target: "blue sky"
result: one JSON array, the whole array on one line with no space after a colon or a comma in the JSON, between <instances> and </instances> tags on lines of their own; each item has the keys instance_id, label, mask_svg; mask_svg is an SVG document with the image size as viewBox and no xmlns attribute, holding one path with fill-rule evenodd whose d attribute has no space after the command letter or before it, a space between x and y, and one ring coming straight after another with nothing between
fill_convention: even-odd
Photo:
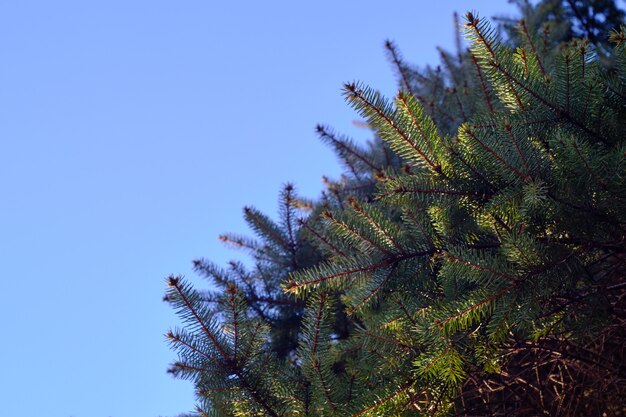
<instances>
[{"instance_id":1,"label":"blue sky","mask_svg":"<svg viewBox=\"0 0 626 417\"><path fill-rule=\"evenodd\" d=\"M407 60L417 64L437 63L436 46L453 47L452 11L474 8L486 16L515 11L505 0L468 2L440 0L435 3L398 0L389 8L379 1L249 2L178 1L44 1L18 0L0 4L0 263L2 270L0 395L3 415L26 417L136 417L171 416L193 408L192 385L172 379L164 372L174 358L162 335L178 321L162 299L167 274L192 275L191 260L203 256L220 263L241 256L222 247L216 237L223 232L248 233L241 218L242 206L251 204L273 215L280 185L291 180L303 196L316 197L322 189L321 175L337 177L341 171L330 150L318 141L313 128L320 122L365 141L371 134L352 125L356 117L340 96L341 83L358 79L392 96L397 82L381 46L387 37L396 41Z\"/></svg>"}]
</instances>

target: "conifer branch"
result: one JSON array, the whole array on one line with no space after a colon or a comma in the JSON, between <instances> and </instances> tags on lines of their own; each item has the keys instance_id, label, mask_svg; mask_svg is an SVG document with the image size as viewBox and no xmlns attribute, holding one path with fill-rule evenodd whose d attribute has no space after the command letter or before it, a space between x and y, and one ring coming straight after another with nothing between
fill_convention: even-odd
<instances>
[{"instance_id":1,"label":"conifer branch","mask_svg":"<svg viewBox=\"0 0 626 417\"><path fill-rule=\"evenodd\" d=\"M239 237L234 236L227 234L221 234L218 238L221 242L232 245L236 247L246 249L252 253L257 253L260 251L259 247L255 244L256 242Z\"/></svg>"},{"instance_id":2,"label":"conifer branch","mask_svg":"<svg viewBox=\"0 0 626 417\"><path fill-rule=\"evenodd\" d=\"M406 133L399 128L395 122L391 119L380 109L363 94L363 90L359 88L354 84L345 84L344 87L349 94L350 98L362 104L367 109L383 121L386 125L400 136L403 140L406 143L422 158L433 171L444 177L446 176L441 172L441 166L437 164L427 157L423 151L417 147L415 143L408 137Z\"/></svg>"},{"instance_id":3,"label":"conifer branch","mask_svg":"<svg viewBox=\"0 0 626 417\"><path fill-rule=\"evenodd\" d=\"M570 62L571 58L570 53L566 51L564 56L565 64L565 71L566 99L566 107L565 111L566 115L570 115Z\"/></svg>"},{"instance_id":4,"label":"conifer branch","mask_svg":"<svg viewBox=\"0 0 626 417\"><path fill-rule=\"evenodd\" d=\"M178 361L171 365L167 372L175 375L182 370L190 371L198 373L202 372L207 371L207 368L202 368L187 364L182 362ZM170 338L169 333L167 336L169 339L178 343L179 341L172 335ZM185 346L189 347L188 345Z\"/></svg>"},{"instance_id":5,"label":"conifer branch","mask_svg":"<svg viewBox=\"0 0 626 417\"><path fill-rule=\"evenodd\" d=\"M314 228L309 225L307 220L302 219L298 219L299 224L312 234L320 241L330 248L332 252L342 257L346 257L346 254L337 247L330 242L323 236Z\"/></svg>"},{"instance_id":6,"label":"conifer branch","mask_svg":"<svg viewBox=\"0 0 626 417\"><path fill-rule=\"evenodd\" d=\"M498 225L499 225L505 230L510 233L512 232L512 228L499 216L495 214L491 214L491 216L495 221ZM502 241L502 237L498 229L494 227L495 230L498 235L498 240Z\"/></svg>"},{"instance_id":7,"label":"conifer branch","mask_svg":"<svg viewBox=\"0 0 626 417\"><path fill-rule=\"evenodd\" d=\"M604 221L612 223L617 225L621 228L624 223L619 221L603 212L598 211L592 207L578 205L574 203L567 201L551 192L548 192L547 195L553 200L559 203L572 209L586 213L591 214Z\"/></svg>"},{"instance_id":8,"label":"conifer branch","mask_svg":"<svg viewBox=\"0 0 626 417\"><path fill-rule=\"evenodd\" d=\"M206 335L220 354L225 362L231 362L231 357L225 350L219 341L215 337L213 333L208 328L205 323L196 310L195 306L189 299L182 288L179 278L171 276L168 279L168 285L176 291L186 308L193 316L205 335Z\"/></svg>"},{"instance_id":9,"label":"conifer branch","mask_svg":"<svg viewBox=\"0 0 626 417\"><path fill-rule=\"evenodd\" d=\"M409 321L411 324L416 325L416 322L408 311L406 307L399 298L395 300L398 305L399 305L405 316Z\"/></svg>"},{"instance_id":10,"label":"conifer branch","mask_svg":"<svg viewBox=\"0 0 626 417\"><path fill-rule=\"evenodd\" d=\"M430 369L431 369L449 353L452 349L449 345L447 348L446 348L439 354L434 358L422 369L421 368L421 373L422 375L427 374Z\"/></svg>"},{"instance_id":11,"label":"conifer branch","mask_svg":"<svg viewBox=\"0 0 626 417\"><path fill-rule=\"evenodd\" d=\"M528 78L530 74L529 59L526 53L525 49L520 49L518 53L519 53L519 57L523 64L524 68L524 75Z\"/></svg>"},{"instance_id":12,"label":"conifer branch","mask_svg":"<svg viewBox=\"0 0 626 417\"><path fill-rule=\"evenodd\" d=\"M353 156L362 162L366 165L373 171L377 173L382 173L381 169L375 165L363 155L358 152L353 148L349 146L343 141L339 139L332 133L328 131L325 127L321 125L317 125L316 130L320 137L325 138L338 148L344 151Z\"/></svg>"},{"instance_id":13,"label":"conifer branch","mask_svg":"<svg viewBox=\"0 0 626 417\"><path fill-rule=\"evenodd\" d=\"M413 96L415 96L415 93L412 88L410 84L408 75L404 66L401 59L396 46L390 39L385 42L385 47L388 52L390 58L401 78L404 88L407 92Z\"/></svg>"},{"instance_id":14,"label":"conifer branch","mask_svg":"<svg viewBox=\"0 0 626 417\"><path fill-rule=\"evenodd\" d=\"M476 17L471 13L468 13L466 17L468 22L465 27L471 28L476 36L475 42L484 46L491 58L489 65L497 68L501 66L495 51L492 46L491 41L486 34L484 34L480 27L480 18ZM520 96L509 80L508 83L511 91L519 108L524 110L524 106Z\"/></svg>"},{"instance_id":15,"label":"conifer branch","mask_svg":"<svg viewBox=\"0 0 626 417\"><path fill-rule=\"evenodd\" d=\"M248 345L245 352L242 356L241 363L246 363L248 359L250 356L251 350L253 347L255 343L258 333L262 326L262 322L258 320L253 330L250 335Z\"/></svg>"},{"instance_id":16,"label":"conifer branch","mask_svg":"<svg viewBox=\"0 0 626 417\"><path fill-rule=\"evenodd\" d=\"M231 281L228 276L224 274L225 271L216 269L213 264L203 259L197 259L193 261L193 269L198 273L204 276L204 277L213 279L218 285L224 287L228 285Z\"/></svg>"},{"instance_id":17,"label":"conifer branch","mask_svg":"<svg viewBox=\"0 0 626 417\"><path fill-rule=\"evenodd\" d=\"M453 84L453 88L458 88L461 84L458 79L458 71L455 71L455 67L450 61L449 57L443 49L438 47L439 54L441 59L445 66L452 80Z\"/></svg>"},{"instance_id":18,"label":"conifer branch","mask_svg":"<svg viewBox=\"0 0 626 417\"><path fill-rule=\"evenodd\" d=\"M435 100L431 100L427 103L431 109L431 113L434 117L436 111L438 112L446 118L452 123L456 122L456 118L440 106L435 105Z\"/></svg>"},{"instance_id":19,"label":"conifer branch","mask_svg":"<svg viewBox=\"0 0 626 417\"><path fill-rule=\"evenodd\" d=\"M381 252L386 255L392 256L394 254L387 249L363 234L360 231L346 223L338 220L333 216L331 212L327 211L321 214L338 227L348 232L352 235L358 238L367 243L372 247L377 249Z\"/></svg>"},{"instance_id":20,"label":"conifer branch","mask_svg":"<svg viewBox=\"0 0 626 417\"><path fill-rule=\"evenodd\" d=\"M575 119L572 118L568 111L549 101L543 96L526 85L515 77L508 71L498 63L491 64L502 73L505 77L518 86L547 107L554 111L555 115L560 119L564 119L586 133L590 136L602 142L605 142L604 138L596 132L593 131Z\"/></svg>"},{"instance_id":21,"label":"conifer branch","mask_svg":"<svg viewBox=\"0 0 626 417\"><path fill-rule=\"evenodd\" d=\"M171 332L166 335L171 340L180 343L199 355L204 357L215 363L218 367L223 368L235 375L242 386L253 398L261 406L273 417L279 417L279 415L270 407L268 403L249 382L242 372L235 361L225 352L221 346L208 331L203 323L199 323L222 357L223 362L216 359L183 340L178 336ZM177 278L170 277L172 287L178 291L186 305L190 305L181 291ZM198 317L194 310L190 310L194 316Z\"/></svg>"},{"instance_id":22,"label":"conifer branch","mask_svg":"<svg viewBox=\"0 0 626 417\"><path fill-rule=\"evenodd\" d=\"M295 300L283 299L275 298L260 296L253 294L254 295L247 296L246 300L250 302L256 302L263 303L271 305L280 306L286 306L305 307L302 303Z\"/></svg>"},{"instance_id":23,"label":"conifer branch","mask_svg":"<svg viewBox=\"0 0 626 417\"><path fill-rule=\"evenodd\" d=\"M352 401L352 399L354 384L356 378L356 374L353 373L351 376L349 384L347 399L346 403L347 402L349 405Z\"/></svg>"},{"instance_id":24,"label":"conifer branch","mask_svg":"<svg viewBox=\"0 0 626 417\"><path fill-rule=\"evenodd\" d=\"M234 335L233 346L233 359L236 366L238 360L239 338L239 313L238 309L236 305L236 301L235 296L237 291L235 287L231 286L227 291L228 295L228 301L232 316L233 320L233 331Z\"/></svg>"},{"instance_id":25,"label":"conifer branch","mask_svg":"<svg viewBox=\"0 0 626 417\"><path fill-rule=\"evenodd\" d=\"M294 238L293 223L293 210L292 206L293 200L293 185L287 184L284 188L284 194L282 200L285 226L288 234L288 245L287 245L290 255L292 269L294 270L298 269L297 254L296 256L297 246Z\"/></svg>"},{"instance_id":26,"label":"conifer branch","mask_svg":"<svg viewBox=\"0 0 626 417\"><path fill-rule=\"evenodd\" d=\"M626 95L625 95L621 92L615 89L614 87L609 84L610 85L606 85L606 87L608 90L609 91L618 97L623 100L626 100Z\"/></svg>"},{"instance_id":27,"label":"conifer branch","mask_svg":"<svg viewBox=\"0 0 626 417\"><path fill-rule=\"evenodd\" d=\"M387 228L378 223L371 215L366 212L356 199L350 199L349 202L352 209L361 216L366 219L368 223L376 232L385 237L398 252L402 254L406 254L406 252L388 231Z\"/></svg>"},{"instance_id":28,"label":"conifer branch","mask_svg":"<svg viewBox=\"0 0 626 417\"><path fill-rule=\"evenodd\" d=\"M436 68L435 67L435 71L434 78L432 84L432 91L431 95L432 99L431 101L431 105L434 106L434 102L437 97L438 89L439 85L441 81L440 77L441 75L441 68L438 64Z\"/></svg>"},{"instance_id":29,"label":"conifer branch","mask_svg":"<svg viewBox=\"0 0 626 417\"><path fill-rule=\"evenodd\" d=\"M413 378L400 387L399 389L393 392L387 396L377 401L369 407L365 408L358 412L353 414L352 417L358 417L363 415L377 408L391 400L401 394L413 385L415 381Z\"/></svg>"},{"instance_id":30,"label":"conifer branch","mask_svg":"<svg viewBox=\"0 0 626 417\"><path fill-rule=\"evenodd\" d=\"M418 130L431 155L435 154L431 143L431 139L425 130L422 119L424 116L416 114L413 110L412 106L413 107L410 103L411 98L400 92L397 97L397 102L402 110L409 116L412 123ZM431 120L431 126L427 127L431 130L433 129L434 125Z\"/></svg>"},{"instance_id":31,"label":"conifer branch","mask_svg":"<svg viewBox=\"0 0 626 417\"><path fill-rule=\"evenodd\" d=\"M572 146L576 152L576 153L583 165L586 170L593 179L600 189L607 190L607 186L605 182L601 180L591 168L578 147L575 140L571 142Z\"/></svg>"},{"instance_id":32,"label":"conifer branch","mask_svg":"<svg viewBox=\"0 0 626 417\"><path fill-rule=\"evenodd\" d=\"M384 337L373 333L368 331L366 331L362 333L364 335L378 340L384 342L388 344L392 344L399 348L401 350L407 352L412 350L413 348L410 346L399 342L393 339ZM380 357L384 359L382 356Z\"/></svg>"},{"instance_id":33,"label":"conifer branch","mask_svg":"<svg viewBox=\"0 0 626 417\"><path fill-rule=\"evenodd\" d=\"M373 297L377 294L386 283L395 271L395 264L389 271L381 282L377 286L370 290L370 292L355 305L351 307L350 311L354 311L358 310Z\"/></svg>"},{"instance_id":34,"label":"conifer branch","mask_svg":"<svg viewBox=\"0 0 626 417\"><path fill-rule=\"evenodd\" d=\"M545 78L547 75L545 69L539 56L537 52L533 41L530 35L528 28L524 19L519 21L519 25L523 34L525 35L527 41L530 46L533 53L537 61L541 73Z\"/></svg>"},{"instance_id":35,"label":"conifer branch","mask_svg":"<svg viewBox=\"0 0 626 417\"><path fill-rule=\"evenodd\" d=\"M546 54L548 50L549 39L550 31L550 26L547 22L542 31L543 38L541 39L543 40L542 45L542 54Z\"/></svg>"},{"instance_id":36,"label":"conifer branch","mask_svg":"<svg viewBox=\"0 0 626 417\"><path fill-rule=\"evenodd\" d=\"M478 171L474 165L470 163L452 146L445 144L446 148L450 153L453 156L459 161L479 180L493 191L497 190L497 187L493 184L482 174Z\"/></svg>"},{"instance_id":37,"label":"conifer branch","mask_svg":"<svg viewBox=\"0 0 626 417\"><path fill-rule=\"evenodd\" d=\"M261 406L271 417L280 417L280 414L277 413L261 395L248 381L241 372L237 372L236 374L243 388L251 395L255 402Z\"/></svg>"},{"instance_id":38,"label":"conifer branch","mask_svg":"<svg viewBox=\"0 0 626 417\"><path fill-rule=\"evenodd\" d=\"M583 40L580 45L579 52L580 52L581 62L581 80L584 81L585 79L585 75L586 55L587 51L586 46L587 43Z\"/></svg>"},{"instance_id":39,"label":"conifer branch","mask_svg":"<svg viewBox=\"0 0 626 417\"><path fill-rule=\"evenodd\" d=\"M182 339L178 334L169 331L165 336L171 341L177 343L187 348L197 354L207 359L211 362L218 366L222 366L222 363L212 356L206 353L199 349L195 346Z\"/></svg>"},{"instance_id":40,"label":"conifer branch","mask_svg":"<svg viewBox=\"0 0 626 417\"><path fill-rule=\"evenodd\" d=\"M416 218L414 213L409 209L405 209L404 212L411 221L419 228L422 233L422 236L427 240L429 247L430 251L435 251L436 247L430 235L425 229L422 223Z\"/></svg>"},{"instance_id":41,"label":"conifer branch","mask_svg":"<svg viewBox=\"0 0 626 417\"><path fill-rule=\"evenodd\" d=\"M591 99L591 97L593 89L593 83L588 83L588 87L586 96L584 102L584 106L582 114L588 114L588 109Z\"/></svg>"},{"instance_id":42,"label":"conifer branch","mask_svg":"<svg viewBox=\"0 0 626 417\"><path fill-rule=\"evenodd\" d=\"M479 197L480 195L478 192L462 191L431 188L422 188L417 186L415 187L399 186L394 188L388 193L382 195L382 197L387 197L394 194L432 194L446 196L454 196L475 197Z\"/></svg>"},{"instance_id":43,"label":"conifer branch","mask_svg":"<svg viewBox=\"0 0 626 417\"><path fill-rule=\"evenodd\" d=\"M390 261L386 260L375 264L365 266L342 271L334 274L318 277L317 278L302 282L297 282L292 279L288 281L284 291L295 293L300 288L318 284L330 280L363 272L369 272L392 265Z\"/></svg>"},{"instance_id":44,"label":"conifer branch","mask_svg":"<svg viewBox=\"0 0 626 417\"><path fill-rule=\"evenodd\" d=\"M459 108L459 112L461 113L463 120L464 124L467 120L467 116L464 110L462 103L458 94L458 90L454 87L451 91L451 94L454 95L456 101Z\"/></svg>"},{"instance_id":45,"label":"conifer branch","mask_svg":"<svg viewBox=\"0 0 626 417\"><path fill-rule=\"evenodd\" d=\"M470 53L473 63L476 69L477 74L479 78L484 98L487 105L491 114L494 114L494 110L485 81L484 80L480 66L476 57L473 53Z\"/></svg>"},{"instance_id":46,"label":"conifer branch","mask_svg":"<svg viewBox=\"0 0 626 417\"><path fill-rule=\"evenodd\" d=\"M560 116L565 111L556 105L550 102L543 96L537 92L527 86L526 84L519 80L498 62L494 62L490 65L496 69L510 82L518 86L529 94L534 98L552 110Z\"/></svg>"},{"instance_id":47,"label":"conifer branch","mask_svg":"<svg viewBox=\"0 0 626 417\"><path fill-rule=\"evenodd\" d=\"M252 220L257 227L264 233L268 235L272 240L281 246L284 250L289 251L290 249L289 242L285 241L284 237L279 234L274 230L266 225L262 218L260 218L256 212L250 207L245 207L244 210L245 215Z\"/></svg>"},{"instance_id":48,"label":"conifer branch","mask_svg":"<svg viewBox=\"0 0 626 417\"><path fill-rule=\"evenodd\" d=\"M464 133L468 135L480 145L484 149L505 166L519 177L525 182L530 182L531 178L526 175L522 173L514 167L504 159L496 152L492 148L488 146L481 140L478 137L467 125L462 127Z\"/></svg>"},{"instance_id":49,"label":"conifer branch","mask_svg":"<svg viewBox=\"0 0 626 417\"><path fill-rule=\"evenodd\" d=\"M514 284L504 288L497 292L473 304L469 307L449 317L445 320L443 322L439 323L439 327L445 327L449 323L483 306L483 305L491 303L510 291L516 288L518 284L514 282Z\"/></svg>"},{"instance_id":50,"label":"conifer branch","mask_svg":"<svg viewBox=\"0 0 626 417\"><path fill-rule=\"evenodd\" d=\"M199 390L195 393L200 396L209 396L214 393L217 393L231 391L238 391L238 387L227 387L225 388L207 388Z\"/></svg>"},{"instance_id":51,"label":"conifer branch","mask_svg":"<svg viewBox=\"0 0 626 417\"><path fill-rule=\"evenodd\" d=\"M483 271L488 272L494 275L502 277L513 283L517 283L519 280L519 278L509 274L496 270L492 268L486 267L477 263L466 260L451 254L450 252L445 252L445 255L448 260L462 264Z\"/></svg>"},{"instance_id":52,"label":"conifer branch","mask_svg":"<svg viewBox=\"0 0 626 417\"><path fill-rule=\"evenodd\" d=\"M322 372L321 369L317 351L319 341L318 341L321 323L324 310L324 304L325 304L327 295L324 293L320 295L318 307L314 325L314 335L311 348L312 366L315 370L318 377L325 397L334 413L337 413L337 407L330 397L330 391Z\"/></svg>"},{"instance_id":53,"label":"conifer branch","mask_svg":"<svg viewBox=\"0 0 626 417\"><path fill-rule=\"evenodd\" d=\"M298 282L291 277L285 285L285 291L295 293L298 289L309 286L318 284L327 281L364 272L369 272L395 265L402 261L423 256L432 256L433 250L415 252L404 255L393 256L376 263L341 271L333 274L325 275L309 280Z\"/></svg>"},{"instance_id":54,"label":"conifer branch","mask_svg":"<svg viewBox=\"0 0 626 417\"><path fill-rule=\"evenodd\" d=\"M461 36L460 37L461 31L461 26L458 13L455 11L453 14L453 21L455 37L455 43L459 64L463 64L463 52Z\"/></svg>"},{"instance_id":55,"label":"conifer branch","mask_svg":"<svg viewBox=\"0 0 626 417\"><path fill-rule=\"evenodd\" d=\"M317 310L315 322L314 327L314 335L312 343L311 350L312 354L315 355L317 351L318 340L321 321L324 310L324 303L325 305L327 295L324 293L322 293L319 298L319 304Z\"/></svg>"},{"instance_id":56,"label":"conifer branch","mask_svg":"<svg viewBox=\"0 0 626 417\"><path fill-rule=\"evenodd\" d=\"M519 146L514 134L513 133L511 124L507 121L504 126L504 129L507 133L517 152L520 157L520 158L524 165L526 172L530 172L530 169L528 165L528 162ZM526 174L527 177L530 178L530 175Z\"/></svg>"},{"instance_id":57,"label":"conifer branch","mask_svg":"<svg viewBox=\"0 0 626 417\"><path fill-rule=\"evenodd\" d=\"M196 412L202 417L210 417L200 406L196 405Z\"/></svg>"}]
</instances>

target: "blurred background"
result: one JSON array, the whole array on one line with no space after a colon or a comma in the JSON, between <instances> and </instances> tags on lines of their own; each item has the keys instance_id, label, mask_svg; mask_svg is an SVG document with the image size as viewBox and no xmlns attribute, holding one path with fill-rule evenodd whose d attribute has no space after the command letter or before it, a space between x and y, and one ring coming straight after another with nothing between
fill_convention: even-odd
<instances>
[{"instance_id":1,"label":"blurred background","mask_svg":"<svg viewBox=\"0 0 626 417\"><path fill-rule=\"evenodd\" d=\"M340 88L345 81L361 81L393 97L397 81L383 50L384 39L395 40L407 61L419 65L439 63L437 46L454 49L453 12L474 8L484 16L515 16L516 8L504 0L468 3L449 0L433 2L400 1L384 4L378 1L254 2L178 1L41 1L21 0L0 3L0 264L1 270L0 415L24 417L136 417L171 416L193 409L192 384L170 378L165 370L174 357L162 335L178 321L162 299L167 274L192 275L191 260L203 256L219 263L246 258L223 247L216 237L222 232L248 233L241 216L243 205L253 205L273 217L281 184L293 181L300 195L314 198L322 191L321 175L337 178L341 170L330 149L319 142L313 128L321 122L364 142L372 133L353 125L356 116L341 99Z\"/></svg>"}]
</instances>

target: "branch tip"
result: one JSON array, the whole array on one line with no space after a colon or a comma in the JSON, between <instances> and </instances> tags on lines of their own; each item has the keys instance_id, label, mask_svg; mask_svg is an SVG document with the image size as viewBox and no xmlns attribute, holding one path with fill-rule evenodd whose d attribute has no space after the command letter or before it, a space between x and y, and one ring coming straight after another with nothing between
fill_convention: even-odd
<instances>
[{"instance_id":1,"label":"branch tip","mask_svg":"<svg viewBox=\"0 0 626 417\"><path fill-rule=\"evenodd\" d=\"M171 287L178 287L180 281L180 277L170 276L167 278L168 286Z\"/></svg>"}]
</instances>

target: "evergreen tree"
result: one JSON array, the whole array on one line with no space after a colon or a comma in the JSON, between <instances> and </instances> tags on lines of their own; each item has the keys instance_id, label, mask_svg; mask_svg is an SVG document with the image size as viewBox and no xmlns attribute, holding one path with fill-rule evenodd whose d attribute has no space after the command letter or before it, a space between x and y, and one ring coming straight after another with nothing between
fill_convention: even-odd
<instances>
[{"instance_id":1,"label":"evergreen tree","mask_svg":"<svg viewBox=\"0 0 626 417\"><path fill-rule=\"evenodd\" d=\"M407 64L391 41L385 44L402 89L393 101L358 83L346 84L344 95L377 135L367 146L361 146L323 126L317 128L322 139L334 148L347 169L340 181L330 181L319 202L300 200L290 184L281 193L278 223L250 207L244 216L260 240L226 234L222 240L250 252L255 263L251 271L234 262L226 271L203 259L195 262L196 270L216 284L216 290L200 293L179 277L169 277L166 299L177 309L185 324L167 335L180 358L170 369L176 376L193 380L197 390L197 415L210 416L550 415L555 416L626 415L626 369L624 357L626 312L626 27L619 25L625 16L612 2L544 1L535 6L520 1L524 19L515 23L501 18L499 31L473 12L465 15L464 30L472 48L452 54L441 51L442 65L418 70Z\"/></svg>"}]
</instances>

